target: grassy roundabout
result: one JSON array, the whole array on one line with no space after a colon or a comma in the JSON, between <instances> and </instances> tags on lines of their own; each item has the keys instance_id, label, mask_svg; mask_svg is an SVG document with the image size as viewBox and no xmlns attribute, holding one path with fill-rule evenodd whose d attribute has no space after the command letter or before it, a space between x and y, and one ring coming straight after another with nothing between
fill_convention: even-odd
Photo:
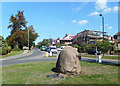
<instances>
[{"instance_id":1,"label":"grassy roundabout","mask_svg":"<svg viewBox=\"0 0 120 86\"><path fill-rule=\"evenodd\" d=\"M54 62L36 62L34 63L28 63L24 64L14 65L3 67L2 71L3 79L3 84L118 84L118 66L107 65L103 64L93 63L84 62L80 62L83 71L84 69L85 73L77 76L71 77L66 77L65 79L53 78L48 78L45 76L52 74L54 74L55 73L50 70L55 67L56 63Z\"/></svg>"}]
</instances>

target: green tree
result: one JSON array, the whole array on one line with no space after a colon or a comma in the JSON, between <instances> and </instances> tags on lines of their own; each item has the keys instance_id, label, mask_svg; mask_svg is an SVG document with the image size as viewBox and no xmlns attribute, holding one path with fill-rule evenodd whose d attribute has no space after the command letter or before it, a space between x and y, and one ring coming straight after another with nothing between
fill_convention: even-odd
<instances>
[{"instance_id":1,"label":"green tree","mask_svg":"<svg viewBox=\"0 0 120 86\"><path fill-rule=\"evenodd\" d=\"M10 25L7 27L11 29L11 35L9 35L6 39L8 43L12 48L12 49L16 47L20 47L18 48L23 49L23 46L28 46L28 28L29 30L29 49L33 44L34 46L34 42L38 36L38 34L32 31L34 31L33 25L32 25L28 27L26 27L27 22L23 14L24 11L18 11L18 13L14 16L12 15L10 19Z\"/></svg>"},{"instance_id":2,"label":"green tree","mask_svg":"<svg viewBox=\"0 0 120 86\"><path fill-rule=\"evenodd\" d=\"M10 45L9 47L3 36L0 36L0 54L5 55L9 53L10 53L11 49Z\"/></svg>"},{"instance_id":3,"label":"green tree","mask_svg":"<svg viewBox=\"0 0 120 86\"><path fill-rule=\"evenodd\" d=\"M35 45L34 42L37 38L38 37L38 33L35 33L33 26L34 25L32 25L28 27L29 31L29 49L30 47ZM28 38L28 34L26 37ZM28 45L28 40L27 43ZM27 31L27 33L28 33L28 32ZM27 45L26 44L26 46L27 46Z\"/></svg>"},{"instance_id":4,"label":"green tree","mask_svg":"<svg viewBox=\"0 0 120 86\"><path fill-rule=\"evenodd\" d=\"M60 43L57 43L56 41L56 47L59 48L61 47Z\"/></svg>"},{"instance_id":5,"label":"green tree","mask_svg":"<svg viewBox=\"0 0 120 86\"><path fill-rule=\"evenodd\" d=\"M11 29L11 34L13 34L16 30L20 30L25 28L27 23L27 22L23 14L24 11L18 11L16 15L14 17L12 13L12 15L9 20L11 21L9 23L11 24L7 27Z\"/></svg>"}]
</instances>

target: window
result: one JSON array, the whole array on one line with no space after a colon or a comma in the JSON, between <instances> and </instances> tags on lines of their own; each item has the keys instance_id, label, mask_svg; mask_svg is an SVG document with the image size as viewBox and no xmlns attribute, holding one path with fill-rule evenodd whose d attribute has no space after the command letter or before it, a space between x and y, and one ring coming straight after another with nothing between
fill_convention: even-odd
<instances>
[{"instance_id":1,"label":"window","mask_svg":"<svg viewBox=\"0 0 120 86\"><path fill-rule=\"evenodd\" d=\"M117 39L120 39L120 36L118 36Z\"/></svg>"}]
</instances>

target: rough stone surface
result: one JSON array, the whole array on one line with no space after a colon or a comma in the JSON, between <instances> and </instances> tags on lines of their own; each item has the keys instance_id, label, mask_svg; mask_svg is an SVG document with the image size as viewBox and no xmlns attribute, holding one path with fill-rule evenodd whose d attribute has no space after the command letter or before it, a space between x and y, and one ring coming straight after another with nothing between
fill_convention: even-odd
<instances>
[{"instance_id":1,"label":"rough stone surface","mask_svg":"<svg viewBox=\"0 0 120 86\"><path fill-rule=\"evenodd\" d=\"M81 70L80 62L78 57L78 53L74 48L70 46L66 46L60 53L58 57L58 59L56 65L56 71L59 73L69 74L72 75L76 75L80 74Z\"/></svg>"}]
</instances>

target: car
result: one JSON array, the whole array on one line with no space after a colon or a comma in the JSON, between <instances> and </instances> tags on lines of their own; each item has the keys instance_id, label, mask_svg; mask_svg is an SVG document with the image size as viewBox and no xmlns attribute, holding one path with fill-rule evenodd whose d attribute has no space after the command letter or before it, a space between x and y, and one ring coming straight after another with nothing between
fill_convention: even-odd
<instances>
[{"instance_id":1,"label":"car","mask_svg":"<svg viewBox=\"0 0 120 86\"><path fill-rule=\"evenodd\" d=\"M49 47L48 47L44 50L47 51L49 50Z\"/></svg>"},{"instance_id":2,"label":"car","mask_svg":"<svg viewBox=\"0 0 120 86\"><path fill-rule=\"evenodd\" d=\"M62 46L56 50L61 51L63 50L65 46Z\"/></svg>"},{"instance_id":3,"label":"car","mask_svg":"<svg viewBox=\"0 0 120 86\"><path fill-rule=\"evenodd\" d=\"M88 49L87 52L89 54L94 54L95 56L95 53L97 53L97 55L100 55L101 53L101 51L97 51L97 52L96 51L96 49Z\"/></svg>"},{"instance_id":4,"label":"car","mask_svg":"<svg viewBox=\"0 0 120 86\"><path fill-rule=\"evenodd\" d=\"M43 51L45 51L46 47L47 46L42 46L41 49Z\"/></svg>"},{"instance_id":5,"label":"car","mask_svg":"<svg viewBox=\"0 0 120 86\"><path fill-rule=\"evenodd\" d=\"M50 46L48 50L49 54L51 52L54 54L58 53L57 52L56 46Z\"/></svg>"}]
</instances>

